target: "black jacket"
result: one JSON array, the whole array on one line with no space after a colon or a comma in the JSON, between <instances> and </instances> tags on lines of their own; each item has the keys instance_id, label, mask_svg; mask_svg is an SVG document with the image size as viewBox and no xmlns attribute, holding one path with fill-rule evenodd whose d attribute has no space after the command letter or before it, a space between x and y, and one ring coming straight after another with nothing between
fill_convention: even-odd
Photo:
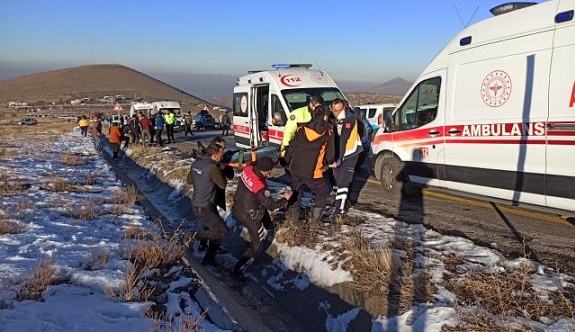
<instances>
[{"instance_id":1,"label":"black jacket","mask_svg":"<svg viewBox=\"0 0 575 332\"><path fill-rule=\"evenodd\" d=\"M192 205L195 207L214 207L216 203L216 189L217 187L225 189L227 181L220 170L218 164L213 160L209 158L203 158L193 162L187 177L187 183L193 185Z\"/></svg>"},{"instance_id":2,"label":"black jacket","mask_svg":"<svg viewBox=\"0 0 575 332\"><path fill-rule=\"evenodd\" d=\"M308 123L298 128L294 137L287 150L285 159L288 163L290 172L295 176L306 179L315 179L323 177L323 171L327 166L335 161L335 143L331 126L327 121L313 119Z\"/></svg>"},{"instance_id":3,"label":"black jacket","mask_svg":"<svg viewBox=\"0 0 575 332\"><path fill-rule=\"evenodd\" d=\"M237 186L237 190L234 197L234 203L232 209L233 214L243 222L250 220L255 220L259 221L264 215L266 210L274 210L286 206L288 202L285 198L275 200L267 187L265 178L258 169L248 165L243 171L240 176L240 180Z\"/></svg>"}]
</instances>

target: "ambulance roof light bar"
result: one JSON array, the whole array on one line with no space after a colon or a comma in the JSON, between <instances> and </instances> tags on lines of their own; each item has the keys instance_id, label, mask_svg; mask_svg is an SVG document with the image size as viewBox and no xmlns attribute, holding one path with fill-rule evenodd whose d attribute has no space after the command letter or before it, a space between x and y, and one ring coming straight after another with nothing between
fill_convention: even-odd
<instances>
[{"instance_id":1,"label":"ambulance roof light bar","mask_svg":"<svg viewBox=\"0 0 575 332\"><path fill-rule=\"evenodd\" d=\"M312 64L273 64L272 67L273 68L277 70L278 69L298 68L311 68L312 66Z\"/></svg>"},{"instance_id":2,"label":"ambulance roof light bar","mask_svg":"<svg viewBox=\"0 0 575 332\"><path fill-rule=\"evenodd\" d=\"M505 3L494 7L490 9L491 14L495 16L503 14L520 9L537 4L536 2L508 2L510 3Z\"/></svg>"}]
</instances>

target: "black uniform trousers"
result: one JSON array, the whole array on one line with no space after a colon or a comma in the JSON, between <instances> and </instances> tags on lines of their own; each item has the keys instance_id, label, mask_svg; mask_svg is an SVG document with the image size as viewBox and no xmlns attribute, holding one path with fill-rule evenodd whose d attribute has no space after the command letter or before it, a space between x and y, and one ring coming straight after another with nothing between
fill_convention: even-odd
<instances>
[{"instance_id":1,"label":"black uniform trousers","mask_svg":"<svg viewBox=\"0 0 575 332\"><path fill-rule=\"evenodd\" d=\"M333 169L333 174L335 182L337 189L335 200L333 205L336 210L335 213L343 214L345 211L345 205L349 195L350 186L353 180L355 167L357 163L359 155L357 155L350 158L344 159L341 166L337 168Z\"/></svg>"},{"instance_id":2,"label":"black uniform trousers","mask_svg":"<svg viewBox=\"0 0 575 332\"><path fill-rule=\"evenodd\" d=\"M225 238L228 234L228 230L224 221L220 216L217 211L216 206L208 207L197 207L193 206L193 211L195 215L206 228L198 233L198 237L201 239L205 239L215 241L219 241Z\"/></svg>"},{"instance_id":3,"label":"black uniform trousers","mask_svg":"<svg viewBox=\"0 0 575 332\"><path fill-rule=\"evenodd\" d=\"M329 196L331 189L327 182L324 178L312 179L307 179L296 176L292 172L292 186L298 194L297 197L299 207L302 205L303 191L306 187L310 189L315 195L314 204L315 207L325 207L327 198Z\"/></svg>"}]
</instances>

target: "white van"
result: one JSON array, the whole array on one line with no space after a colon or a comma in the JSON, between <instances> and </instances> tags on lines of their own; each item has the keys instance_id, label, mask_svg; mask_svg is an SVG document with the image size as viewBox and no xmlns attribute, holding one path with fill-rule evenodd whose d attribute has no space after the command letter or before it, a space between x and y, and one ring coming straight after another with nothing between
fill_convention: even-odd
<instances>
[{"instance_id":1,"label":"white van","mask_svg":"<svg viewBox=\"0 0 575 332\"><path fill-rule=\"evenodd\" d=\"M355 107L356 111L360 114L362 118L367 120L373 127L381 127L384 123L386 119L390 119L393 112L398 104L389 103L387 104L370 104L357 106Z\"/></svg>"},{"instance_id":2,"label":"white van","mask_svg":"<svg viewBox=\"0 0 575 332\"><path fill-rule=\"evenodd\" d=\"M238 78L233 95L233 129L237 147L255 149L267 146L280 146L283 138L283 131L289 114L292 110L308 105L310 97L316 95L322 96L326 105L330 105L334 98L345 98L334 81L323 71L311 69L311 64L284 64L280 65L273 65L274 70L249 71L247 75Z\"/></svg>"},{"instance_id":3,"label":"white van","mask_svg":"<svg viewBox=\"0 0 575 332\"><path fill-rule=\"evenodd\" d=\"M575 0L552 0L491 17L465 29L449 42L427 67L404 97L388 122L374 137L373 150L376 156L372 168L388 193L400 192L403 180L426 186L436 186L474 194L500 198L517 203L526 203L566 210L575 211L575 65L575 25L574 20Z\"/></svg>"}]
</instances>

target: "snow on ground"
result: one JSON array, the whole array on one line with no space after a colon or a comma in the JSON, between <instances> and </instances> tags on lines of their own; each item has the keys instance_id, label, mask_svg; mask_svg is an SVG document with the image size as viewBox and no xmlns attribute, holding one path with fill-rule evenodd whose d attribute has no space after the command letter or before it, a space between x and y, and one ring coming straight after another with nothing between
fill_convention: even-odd
<instances>
[{"instance_id":1,"label":"snow on ground","mask_svg":"<svg viewBox=\"0 0 575 332\"><path fill-rule=\"evenodd\" d=\"M66 211L75 209L89 201L111 196L122 187L104 160L96 154L90 139L80 137L77 131L50 142L31 140L22 142L28 154L0 163L0 173L10 173L10 178L32 185L21 194L2 197L0 212L26 225L26 233L0 236L0 331L149 331L152 321L143 315L151 303L126 303L108 298L105 289L120 284L127 264L119 251L122 243L122 231L131 224L149 228L155 227L138 206L118 217L104 213L110 206L97 206L102 209L97 218L88 222L69 217ZM343 233L359 228L375 247L385 247L396 241L411 241L415 246L415 267L429 271L431 282L438 287L432 302L416 305L401 315L392 317L380 317L372 321L372 332L395 331L440 331L445 324L455 325L460 314L456 308L456 296L442 285L447 268L440 258L455 255L465 259L457 269L471 271L477 268L500 273L525 265L532 266L532 272L528 280L543 298L547 292L562 289L573 282L570 276L555 274L552 270L525 259L508 260L496 251L477 246L465 239L443 235L419 225L411 225L373 213L351 209L350 214L365 221L358 226L342 226ZM290 286L303 291L312 283L319 286L328 286L352 280L353 276L338 265L328 264L334 257L325 247L339 247L337 236L324 236L317 248L292 247L276 242L280 256L268 274L267 285L278 291ZM17 302L15 297L24 277L30 275L38 262L48 258L53 259L60 272L72 277L66 283L50 287L43 302L27 301ZM44 190L41 185L47 178L58 176L70 181L82 181L87 174L98 174L98 180L90 187L90 193L53 192ZM337 315L330 312L330 303L324 302L317 310L326 317L325 324L326 331L345 331L358 313L357 308ZM542 317L545 323L523 320L528 326L545 331L575 331L575 326L571 316L552 320ZM100 270L87 271L82 266L91 251L105 250L113 253L111 261ZM88 163L80 166L65 166L58 161L57 154L70 152L87 157ZM174 189L169 195L173 202L184 194L184 180L171 179L169 183ZM282 273L288 269L306 272L291 280L284 280ZM182 221L180 214L167 215L167 221L176 226ZM181 295L172 293L169 307L176 307ZM153 203L163 212L171 208L151 197ZM270 182L272 189L277 195L286 186ZM215 327L204 321L204 331L218 331ZM199 314L197 305L190 304L189 314ZM31 206L22 209L22 201L31 202ZM156 165L153 172L166 172ZM405 255L400 249L394 249L399 256ZM228 190L233 192L235 187L233 181ZM162 154L170 154L169 149L163 149Z\"/></svg>"},{"instance_id":2,"label":"snow on ground","mask_svg":"<svg viewBox=\"0 0 575 332\"><path fill-rule=\"evenodd\" d=\"M0 234L0 331L20 332L41 331L170 331L169 327L161 326L159 322L146 317L145 313L153 303L129 303L107 296L108 289L123 285L125 270L131 263L123 257L124 231L131 226L150 230L156 227L139 206L126 207L121 214L117 212L118 206L109 200L123 187L103 158L97 154L90 137L81 137L78 130L58 137L39 132L34 139L18 140L17 153L12 159L4 158L0 164L0 184L21 184L21 191L0 195L0 223L17 223L25 228L24 232L15 234ZM59 284L49 286L41 301L25 300L18 302L16 298L24 283L33 273L39 263L53 261L56 276L64 281ZM178 331L178 319L198 317L202 310L192 301L182 312L180 300L190 301L188 294L170 292L166 306L182 316L171 323L174 331ZM94 256L104 252L109 253L109 261L100 268L91 270L87 266ZM82 191L47 190L62 182L81 184ZM62 162L62 154L72 155L85 164L69 165ZM203 331L221 331L206 320L202 320ZM172 283L174 289L183 278Z\"/></svg>"}]
</instances>

